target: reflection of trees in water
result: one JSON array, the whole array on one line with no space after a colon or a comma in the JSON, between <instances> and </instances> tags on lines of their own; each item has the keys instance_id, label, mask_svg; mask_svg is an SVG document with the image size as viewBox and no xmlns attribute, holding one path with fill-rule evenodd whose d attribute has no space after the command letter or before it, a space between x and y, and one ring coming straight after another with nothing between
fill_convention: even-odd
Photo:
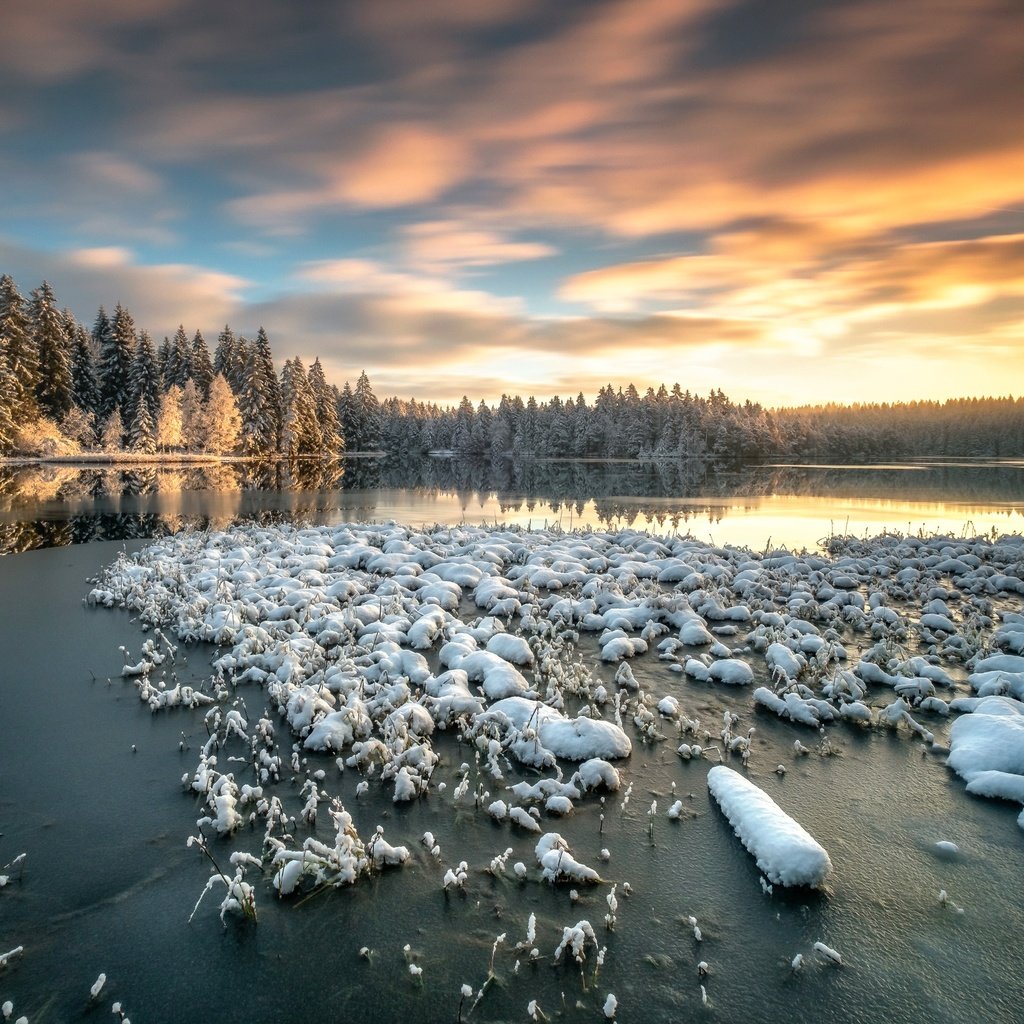
<instances>
[{"instance_id":1,"label":"reflection of trees in water","mask_svg":"<svg viewBox=\"0 0 1024 1024\"><path fill-rule=\"evenodd\" d=\"M591 506L601 525L617 528L652 524L663 532L686 532L690 521L718 523L746 498L758 499L774 495L931 502L955 501L982 507L1000 503L1024 513L1024 469L1012 465L923 467L903 470L798 466L713 468L696 461L531 461L410 458L352 458L324 462L317 460L129 466L32 465L0 467L0 538L0 553L97 540L141 539L174 532L186 525L219 529L236 520L269 523L336 519L339 507L358 520L376 517L380 490L414 491L424 498L454 498L468 518L478 509L498 505L498 518L529 517L534 525L575 526ZM102 508L125 497L138 507L121 510Z\"/></svg>"}]
</instances>

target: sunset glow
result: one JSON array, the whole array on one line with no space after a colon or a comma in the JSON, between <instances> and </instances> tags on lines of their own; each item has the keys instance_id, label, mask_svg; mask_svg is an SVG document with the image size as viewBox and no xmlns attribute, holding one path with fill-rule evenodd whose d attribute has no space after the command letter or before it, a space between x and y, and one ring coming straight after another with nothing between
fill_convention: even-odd
<instances>
[{"instance_id":1,"label":"sunset glow","mask_svg":"<svg viewBox=\"0 0 1024 1024\"><path fill-rule=\"evenodd\" d=\"M329 379L340 384L366 370L377 393L457 404L460 397L592 395L605 383L672 384L772 406L1021 393L1024 375L1024 5L997 0L937 5L929 0L767 3L754 0L540 0L209 3L193 0L6 0L0 37L0 268L28 290L44 279L87 325L100 304L123 302L158 339L182 324L213 339L225 322L250 338L264 324L278 358L320 356Z\"/></svg>"}]
</instances>

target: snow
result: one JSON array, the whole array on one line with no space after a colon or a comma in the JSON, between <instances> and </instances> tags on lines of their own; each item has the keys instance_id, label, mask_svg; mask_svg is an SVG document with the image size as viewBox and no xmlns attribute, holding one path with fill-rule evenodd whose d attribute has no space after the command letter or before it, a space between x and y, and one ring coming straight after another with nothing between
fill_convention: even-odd
<instances>
[{"instance_id":1,"label":"snow","mask_svg":"<svg viewBox=\"0 0 1024 1024\"><path fill-rule=\"evenodd\" d=\"M742 660L731 658L723 658L712 663L708 668L710 678L721 683L736 686L750 685L754 680L754 673L749 664Z\"/></svg>"},{"instance_id":2,"label":"snow","mask_svg":"<svg viewBox=\"0 0 1024 1024\"><path fill-rule=\"evenodd\" d=\"M535 855L542 869L542 877L549 882L565 881L595 883L601 881L598 872L575 859L572 855L569 845L560 834L551 832L544 834L536 844Z\"/></svg>"},{"instance_id":3,"label":"snow","mask_svg":"<svg viewBox=\"0 0 1024 1024\"><path fill-rule=\"evenodd\" d=\"M746 849L754 856L758 866L772 883L788 886L821 887L833 867L827 853L792 817L787 814L761 789L727 766L717 765L709 770L707 778L709 789Z\"/></svg>"},{"instance_id":4,"label":"snow","mask_svg":"<svg viewBox=\"0 0 1024 1024\"><path fill-rule=\"evenodd\" d=\"M950 753L946 763L969 783L978 773L993 771L1024 777L1024 716L1017 704L1002 697L993 696L980 699L974 705L972 712L957 719L950 732Z\"/></svg>"},{"instance_id":5,"label":"snow","mask_svg":"<svg viewBox=\"0 0 1024 1024\"><path fill-rule=\"evenodd\" d=\"M581 761L597 758L608 760L628 757L632 748L631 741L621 727L609 722L586 717L568 718L556 710L538 702L521 697L509 697L491 704L489 711L490 715L504 715L520 732L529 728L536 734L536 742L558 758Z\"/></svg>"},{"instance_id":6,"label":"snow","mask_svg":"<svg viewBox=\"0 0 1024 1024\"><path fill-rule=\"evenodd\" d=\"M486 885L603 884L598 872L575 856L629 867L628 842L674 847L699 813L692 773L707 768L708 789L770 885L823 887L832 867L827 852L769 796L800 775L800 799L829 801L834 791L810 782L827 754L912 742L914 770L941 772L937 758L920 756L918 747L944 753L972 794L1024 804L1024 686L1023 623L988 586L994 564L1005 575L1023 558L1020 544L959 546L916 538L848 542L855 553L834 558L776 552L764 557L679 537L654 538L628 530L583 534L461 526L416 532L392 523L301 528L253 526L166 538L116 562L89 594L94 606L127 608L146 628L158 626L182 641L220 640L212 676L203 687L177 683L159 645L123 659L146 709L195 717L202 749L183 779L209 842L225 844L267 827L265 886L289 899L412 863L449 899L481 905L480 875L493 865ZM361 837L338 796L341 790L359 800L360 824L376 807L395 831L447 811L458 825L428 822L444 838L445 856L431 834L415 852L369 825ZM582 922L568 930L560 955L572 960L596 947ZM456 847L474 820L487 836L501 837L498 851ZM963 564L953 590L938 580L948 547ZM535 843L537 869L510 859L511 847ZM229 887L227 899L244 909L247 890ZM819 944L824 963L841 963L838 952ZM814 958L806 947L799 962L809 971ZM633 785L643 805L627 808ZM743 766L765 789L730 768Z\"/></svg>"}]
</instances>

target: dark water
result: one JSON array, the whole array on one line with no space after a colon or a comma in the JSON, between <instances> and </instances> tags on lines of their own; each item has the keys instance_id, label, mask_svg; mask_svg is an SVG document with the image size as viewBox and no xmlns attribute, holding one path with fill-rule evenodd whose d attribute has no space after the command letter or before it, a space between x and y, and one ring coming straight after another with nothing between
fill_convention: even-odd
<instances>
[{"instance_id":1,"label":"dark water","mask_svg":"<svg viewBox=\"0 0 1024 1024\"><path fill-rule=\"evenodd\" d=\"M352 459L345 462L162 468L0 467L0 550L12 553L0 559L0 868L25 851L25 866L0 893L0 954L23 944L25 953L0 970L0 994L32 1023L111 1019L110 1002L121 999L132 1021L285 1022L371 1020L455 1021L463 982L481 988L497 934L508 934L494 957L494 980L466 1021L524 1021L532 998L551 1019L598 1021L608 991L618 996L620 1020L821 1021L1018 1021L1023 849L1016 808L968 797L940 761L905 738L841 726L828 732L835 756L793 757L794 728L750 710L749 698L706 688L635 663L643 688L674 695L715 732L726 707L757 729L750 775L827 847L836 869L828 894L762 894L756 868L706 794L707 761L684 763L674 754L678 739L636 746L626 772L634 791L624 812L621 793L609 798L602 831L596 798L581 802L572 818L544 822L569 840L576 855L620 887L617 928L603 928L608 884L579 892L487 874L488 861L509 846L532 870L534 838L438 794L398 808L378 785L356 798L357 773L339 774L331 759L311 757L305 769L325 768L324 787L352 812L364 840L382 823L388 840L413 851L410 864L301 903L275 899L267 877L257 884L259 924L218 920L216 891L187 922L210 870L186 841L203 809L180 785L206 735L201 711L149 712L120 675L122 644L136 652L144 638L127 614L84 607L87 581L125 545L188 526L219 527L236 520L491 522L677 530L761 549L767 542L813 547L826 533L922 529L1019 531L1024 523L1024 470L1019 463L721 469L662 463L467 464L441 459L406 464ZM589 949L585 970L549 962L564 926L590 919L608 956L595 979L596 952ZM180 681L205 681L213 651L200 645L174 668ZM439 780L448 779L473 752L441 738ZM443 871L464 858L472 868L465 896L443 893ZM216 857L244 847L259 854L262 830L213 846ZM513 950L536 915L539 964ZM816 939L841 950L846 966L834 968L809 955ZM677 823L665 819L673 784L692 814ZM417 839L429 828L442 846L442 861L434 861ZM943 838L960 844L960 856L942 859L932 845ZM89 1003L88 989L102 970L109 979L99 1002ZM262 708L259 692L242 690L250 719ZM279 787L295 814L300 804L298 783ZM938 904L940 888L965 909L961 916ZM695 964L710 963L704 1006ZM787 965L798 951L808 957L807 968L795 976ZM698 918L705 939L698 946L685 919ZM659 802L652 843L647 812L655 798ZM325 808L316 827L326 840L332 834ZM407 973L409 955L424 969L418 981Z\"/></svg>"},{"instance_id":2,"label":"dark water","mask_svg":"<svg viewBox=\"0 0 1024 1024\"><path fill-rule=\"evenodd\" d=\"M0 865L27 851L25 871L0 892L0 952L24 944L25 954L0 971L0 994L32 1023L110 1019L110 1002L121 999L133 1021L283 1022L373 1020L455 1021L462 983L481 988L497 934L508 935L494 958L495 980L467 1021L525 1021L532 998L552 1020L597 1021L608 991L618 996L620 1020L823 1021L1018 1021L1020 1003L1019 952L1024 916L1019 894L1024 847L1014 808L968 797L940 761L906 738L840 726L828 732L834 754L822 757L815 736L750 710L748 696L691 684L638 659L633 668L645 690L672 694L714 731L727 707L758 730L749 774L828 848L835 869L828 893L762 894L756 869L707 795L707 761L683 763L675 753L677 738L636 746L625 772L634 789L624 812L621 792L608 799L602 832L597 799L580 802L573 817L543 824L566 835L578 857L619 885L618 924L611 933L602 927L609 885L585 889L575 904L566 888L491 876L483 869L506 847L532 868L535 837L491 821L481 809L452 807L453 770L473 754L453 741L438 741L449 792L397 807L377 784L357 799L355 771L339 774L331 758L311 756L305 768L326 770L325 789L344 800L365 839L380 822L389 841L410 846L410 864L303 902L276 900L267 879L257 883L259 923L219 922L213 895L187 923L209 868L185 842L202 810L179 783L206 737L201 710L150 713L119 674L121 643L137 652L143 637L126 613L85 607L86 579L115 556L118 542L28 552L0 562L2 825ZM608 956L596 979L593 949L584 970L549 962L564 927L585 918L592 922ZM213 651L198 645L174 668L180 681L203 681ZM464 859L472 868L465 896L443 893L444 868ZM216 857L244 847L258 853L262 834L245 832L212 845ZM532 911L537 917L538 964L515 952ZM838 969L808 955L816 939L841 951L846 965ZM675 823L666 819L673 781L691 816ZM98 1005L90 1005L87 992L101 970L110 979ZM443 849L440 864L417 841L426 828ZM702 1005L696 963L709 962L708 1005ZM952 860L936 855L936 840L955 840L962 852ZM261 709L258 691L241 688L250 718ZM278 790L297 814L300 787L284 784ZM940 888L965 909L961 916L938 904ZM795 976L787 965L797 951L808 956L807 968ZM406 943L424 973L419 981L408 974ZM793 757L794 735L815 749L808 758ZM695 915L705 936L698 946L684 918ZM652 838L647 811L655 798L659 805ZM324 812L316 828L327 839L330 824Z\"/></svg>"},{"instance_id":3,"label":"dark water","mask_svg":"<svg viewBox=\"0 0 1024 1024\"><path fill-rule=\"evenodd\" d=\"M461 522L597 528L636 527L658 533L688 532L703 540L744 545L756 550L778 545L812 549L831 533L874 534L885 531L963 534L1018 532L1024 527L1024 462L938 462L867 466L741 466L724 468L684 462L476 462L438 458L410 460L353 458L329 462L120 467L53 465L0 466L0 553L99 540L143 538L173 532L185 526L220 527L237 520L298 519L316 524L387 519L417 525Z\"/></svg>"}]
</instances>

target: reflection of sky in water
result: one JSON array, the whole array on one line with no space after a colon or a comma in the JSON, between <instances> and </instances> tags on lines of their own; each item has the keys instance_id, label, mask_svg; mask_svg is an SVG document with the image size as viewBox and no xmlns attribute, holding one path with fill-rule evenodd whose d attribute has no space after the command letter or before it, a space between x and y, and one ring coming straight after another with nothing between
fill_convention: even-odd
<instances>
[{"instance_id":1,"label":"reflection of sky in water","mask_svg":"<svg viewBox=\"0 0 1024 1024\"><path fill-rule=\"evenodd\" d=\"M665 510L650 512L650 499L642 500L647 511L629 510L631 498L618 498L616 504L625 507L621 514L608 516L596 501L587 501L580 514L575 506L554 512L549 504L537 502L534 508L512 511L491 494L466 503L450 496L418 496L394 492L381 495L374 509L374 517L415 524L446 523L505 523L536 528L558 526L564 529L626 527L658 533L689 533L700 540L761 550L771 547L812 548L832 533L862 536L888 532L971 535L1022 531L1024 516L1019 508L936 502L837 499L826 496L776 496L742 499L704 499L698 503L659 499ZM345 515L328 521L343 521Z\"/></svg>"},{"instance_id":2,"label":"reflection of sky in water","mask_svg":"<svg viewBox=\"0 0 1024 1024\"><path fill-rule=\"evenodd\" d=\"M684 463L614 463L554 462L477 464L433 459L384 462L354 458L343 463L255 466L251 464L122 469L45 465L0 470L0 551L107 538L141 537L194 525L222 527L237 518L249 519L269 515L316 523L392 519L410 525L499 523L534 528L638 529L660 534L689 533L701 540L762 550L768 547L813 548L830 534L941 533L960 536L1024 530L1024 467L1010 463L942 463L865 466L772 466L714 471Z\"/></svg>"}]
</instances>

